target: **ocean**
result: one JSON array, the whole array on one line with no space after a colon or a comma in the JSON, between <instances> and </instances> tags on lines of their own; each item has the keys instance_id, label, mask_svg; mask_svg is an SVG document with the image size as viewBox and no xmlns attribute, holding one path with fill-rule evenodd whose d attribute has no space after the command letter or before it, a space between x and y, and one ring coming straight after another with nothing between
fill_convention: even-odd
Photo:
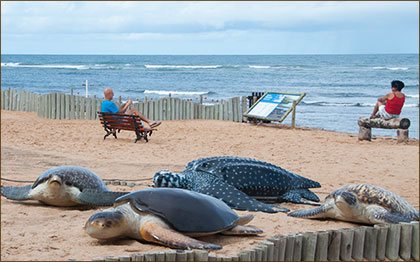
<instances>
[{"instance_id":1,"label":"ocean","mask_svg":"<svg viewBox=\"0 0 420 262\"><path fill-rule=\"evenodd\" d=\"M403 91L406 95L406 102L400 117L410 118L409 137L419 139L419 54L369 54L367 55L1 55L1 86L3 90L10 88L43 94L53 92L69 93L72 88L75 94L85 95L85 84L88 79L88 95L102 98L104 88L112 87L116 97L121 96L123 101L131 97L133 100L156 99L170 95L197 101L202 94L205 103L216 103L223 99L239 96L249 96L253 92L278 91L282 92L307 93L297 108L295 125L355 134L359 133L357 121L360 116L369 116L378 98L391 91L390 84L392 80L402 80L406 86ZM373 135L396 136L396 130L373 129ZM290 116L282 123L289 124L291 120Z\"/></svg>"}]
</instances>

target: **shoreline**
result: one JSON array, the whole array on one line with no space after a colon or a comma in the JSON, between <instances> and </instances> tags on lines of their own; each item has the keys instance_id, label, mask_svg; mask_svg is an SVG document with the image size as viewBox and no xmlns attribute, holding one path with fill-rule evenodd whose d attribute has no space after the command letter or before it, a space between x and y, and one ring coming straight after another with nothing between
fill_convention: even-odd
<instances>
[{"instance_id":1,"label":"shoreline","mask_svg":"<svg viewBox=\"0 0 420 262\"><path fill-rule=\"evenodd\" d=\"M272 163L300 175L320 182L323 187L310 190L317 194L322 201L327 194L338 187L352 183L368 183L380 186L403 197L418 209L419 189L419 145L417 139L412 139L407 143L398 144L392 137L378 137L370 142L357 140L357 135L299 126L293 129L286 125L275 127L214 120L179 120L163 121L147 143L140 141L134 144L135 132L121 131L116 139L109 137L103 141L104 131L98 120L92 121L43 119L32 113L1 110L1 117L1 174L3 178L32 181L49 168L61 165L79 165L90 169L104 179L147 179L143 182L149 185L155 172L166 169L176 172L183 170L188 162L202 157L228 155L254 158ZM34 201L20 202L8 200L1 197L2 260L66 260L70 259L87 260L108 255L116 257L133 253L155 252L169 250L164 247L127 239L111 241L103 243L89 237L83 230L83 226L90 215L104 209L65 208L49 207ZM221 251L210 251L208 255L230 256L253 247L262 241L276 235L360 226L353 223L331 220L315 220L291 218L282 213L269 214L258 212L234 211L240 215L252 213L255 217L250 224L262 229L264 233L257 237L208 236L199 239L224 246ZM118 185L109 185L110 190L131 191L148 188L144 185L131 187ZM281 203L281 206L294 210L312 208L308 205ZM22 186L28 183L18 183L2 180L2 185Z\"/></svg>"}]
</instances>

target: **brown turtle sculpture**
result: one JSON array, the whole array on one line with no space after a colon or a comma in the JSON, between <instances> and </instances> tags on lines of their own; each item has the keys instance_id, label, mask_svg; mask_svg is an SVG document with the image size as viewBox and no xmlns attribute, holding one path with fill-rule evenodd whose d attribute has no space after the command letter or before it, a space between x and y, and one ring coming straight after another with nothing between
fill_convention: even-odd
<instances>
[{"instance_id":1,"label":"brown turtle sculpture","mask_svg":"<svg viewBox=\"0 0 420 262\"><path fill-rule=\"evenodd\" d=\"M239 216L222 201L213 197L199 193L182 189L158 188L153 188L134 192L116 199L113 209L97 213L91 216L85 225L85 230L91 237L99 239L111 239L125 237L151 242L174 248L191 249L222 249L220 245L208 243L197 240L191 237L211 235L219 233L227 235L255 235L263 232L259 229L244 225L253 219L253 215Z\"/></svg>"},{"instance_id":2,"label":"brown turtle sculpture","mask_svg":"<svg viewBox=\"0 0 420 262\"><path fill-rule=\"evenodd\" d=\"M419 221L419 212L403 198L391 192L380 187L367 184L351 184L337 189L330 193L326 198L324 203L319 207L312 209L295 211L288 214L288 216L303 218L334 218L340 220L368 224L375 224L394 223L415 221Z\"/></svg>"}]
</instances>

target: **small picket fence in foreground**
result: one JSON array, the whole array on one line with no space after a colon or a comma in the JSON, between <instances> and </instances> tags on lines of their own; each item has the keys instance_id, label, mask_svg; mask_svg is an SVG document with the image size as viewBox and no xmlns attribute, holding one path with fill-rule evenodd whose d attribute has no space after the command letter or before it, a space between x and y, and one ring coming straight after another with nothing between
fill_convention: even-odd
<instances>
[{"instance_id":1,"label":"small picket fence in foreground","mask_svg":"<svg viewBox=\"0 0 420 262\"><path fill-rule=\"evenodd\" d=\"M385 225L365 226L335 230L322 231L284 235L273 237L261 242L249 250L241 251L235 256L212 256L205 250L169 250L165 252L143 253L135 253L127 255L122 255L117 257L109 256L98 258L88 258L94 261L353 261L351 260L360 261L364 260L371 261L382 261L386 260L393 261L401 260L408 261L419 261L419 222L413 222L411 223L389 224Z\"/></svg>"}]
</instances>

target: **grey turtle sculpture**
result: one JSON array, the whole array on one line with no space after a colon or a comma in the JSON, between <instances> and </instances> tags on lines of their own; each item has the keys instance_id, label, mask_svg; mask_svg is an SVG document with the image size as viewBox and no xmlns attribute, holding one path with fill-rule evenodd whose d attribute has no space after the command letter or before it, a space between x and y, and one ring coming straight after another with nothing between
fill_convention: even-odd
<instances>
[{"instance_id":1,"label":"grey turtle sculpture","mask_svg":"<svg viewBox=\"0 0 420 262\"><path fill-rule=\"evenodd\" d=\"M289 201L290 202L315 204L302 198L304 198L314 201L319 201L318 197L307 189L313 187L320 187L319 183L295 174L272 164L254 159L235 157L211 157L196 160L188 163L185 170L179 173L175 173L165 170L157 172L154 177L154 184L158 187L169 187L182 188L210 195L225 201L231 207L238 210L259 211L272 213L277 212L287 212L291 210L285 208L260 202L256 199L266 200L269 196L277 202Z\"/></svg>"},{"instance_id":2,"label":"grey turtle sculpture","mask_svg":"<svg viewBox=\"0 0 420 262\"><path fill-rule=\"evenodd\" d=\"M319 198L307 188L318 188L322 186L319 183L310 179L300 176L270 163L254 159L228 156L220 156L216 157L202 158L188 163L186 169L189 170L199 170L212 173L229 183L248 195L258 199L266 199L271 196L275 202L288 202L320 205L311 201L319 202Z\"/></svg>"},{"instance_id":3,"label":"grey turtle sculpture","mask_svg":"<svg viewBox=\"0 0 420 262\"><path fill-rule=\"evenodd\" d=\"M403 198L391 192L380 187L367 184L351 184L335 190L328 195L322 205L314 209L294 211L288 214L288 216L303 218L334 218L340 220L366 224L375 224L394 223L415 221L419 221L419 212Z\"/></svg>"},{"instance_id":4,"label":"grey turtle sculpture","mask_svg":"<svg viewBox=\"0 0 420 262\"><path fill-rule=\"evenodd\" d=\"M253 219L252 214L240 217L234 212L222 201L206 195L182 189L153 188L133 192L115 200L113 209L97 213L91 216L85 225L85 230L91 237L104 240L122 237L126 237L155 243L173 248L192 249L222 249L220 245L203 242L195 239L190 236L205 236L219 233L227 235L258 235L262 230L244 225Z\"/></svg>"},{"instance_id":5,"label":"grey turtle sculpture","mask_svg":"<svg viewBox=\"0 0 420 262\"><path fill-rule=\"evenodd\" d=\"M60 166L49 169L38 177L34 184L21 187L7 186L1 188L1 195L12 200L38 200L43 203L54 206L71 206L82 205L105 206L111 206L116 198L128 193L126 192L111 192L107 187L100 177L90 170L79 166Z\"/></svg>"}]
</instances>

